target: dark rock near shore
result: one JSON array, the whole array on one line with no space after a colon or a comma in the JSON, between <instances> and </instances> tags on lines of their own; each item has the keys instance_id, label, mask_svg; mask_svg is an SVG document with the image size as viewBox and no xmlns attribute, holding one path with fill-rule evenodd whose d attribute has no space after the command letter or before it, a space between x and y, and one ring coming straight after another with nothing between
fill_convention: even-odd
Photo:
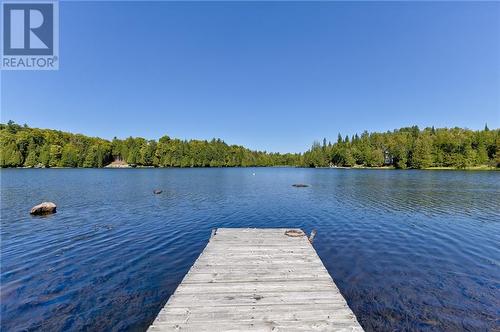
<instances>
[{"instance_id":1,"label":"dark rock near shore","mask_svg":"<svg viewBox=\"0 0 500 332\"><path fill-rule=\"evenodd\" d=\"M159 189L156 189L152 192L155 194L161 194L163 191Z\"/></svg>"},{"instance_id":2,"label":"dark rock near shore","mask_svg":"<svg viewBox=\"0 0 500 332\"><path fill-rule=\"evenodd\" d=\"M40 204L35 206L31 209L30 214L35 215L43 215L56 213L56 204L55 204L51 202L44 202Z\"/></svg>"},{"instance_id":3,"label":"dark rock near shore","mask_svg":"<svg viewBox=\"0 0 500 332\"><path fill-rule=\"evenodd\" d=\"M309 185L305 184L294 184L291 186L295 187L299 187L300 188L305 187L309 187Z\"/></svg>"}]
</instances>

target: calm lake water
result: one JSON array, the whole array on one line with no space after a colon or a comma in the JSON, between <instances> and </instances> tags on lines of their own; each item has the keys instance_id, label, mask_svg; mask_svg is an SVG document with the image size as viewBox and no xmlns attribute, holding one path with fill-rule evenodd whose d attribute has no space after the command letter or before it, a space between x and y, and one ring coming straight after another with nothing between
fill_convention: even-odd
<instances>
[{"instance_id":1,"label":"calm lake water","mask_svg":"<svg viewBox=\"0 0 500 332\"><path fill-rule=\"evenodd\" d=\"M496 172L354 170L268 168L229 169L23 169L1 170L1 331L26 330L144 330L150 324L207 243L212 227L301 227L308 233L315 227L318 231L314 247L364 328L369 331L416 330L481 331L500 329L500 173ZM29 208L47 199L58 204L58 213L48 217L30 217ZM292 183L308 183L309 188L293 188ZM152 195L154 188L164 189L161 195Z\"/></svg>"}]
</instances>

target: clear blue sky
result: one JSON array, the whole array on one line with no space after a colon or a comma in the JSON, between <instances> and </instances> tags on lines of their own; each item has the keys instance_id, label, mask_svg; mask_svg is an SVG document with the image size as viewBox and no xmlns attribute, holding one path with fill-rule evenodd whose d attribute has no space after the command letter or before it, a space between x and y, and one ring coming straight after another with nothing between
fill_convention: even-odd
<instances>
[{"instance_id":1,"label":"clear blue sky","mask_svg":"<svg viewBox=\"0 0 500 332\"><path fill-rule=\"evenodd\" d=\"M253 149L284 152L305 151L314 140L327 139L335 140L338 132L350 135L364 130L383 131L410 125L445 127L458 126L479 129L487 122L491 129L500 126L500 3L436 2L317 2L313 3L295 2L227 2L183 3L161 2L67 2L60 3L60 70L51 72L2 72L1 120L5 123L9 119L35 127L51 128L107 138L133 136L158 138L165 134L172 137L209 139L219 137L232 144L241 144Z\"/></svg>"}]
</instances>

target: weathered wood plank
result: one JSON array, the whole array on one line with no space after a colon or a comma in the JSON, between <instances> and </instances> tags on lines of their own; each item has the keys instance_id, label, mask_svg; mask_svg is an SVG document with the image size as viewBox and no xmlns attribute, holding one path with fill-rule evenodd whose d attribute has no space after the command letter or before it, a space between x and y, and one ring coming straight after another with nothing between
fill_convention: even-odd
<instances>
[{"instance_id":1,"label":"weathered wood plank","mask_svg":"<svg viewBox=\"0 0 500 332\"><path fill-rule=\"evenodd\" d=\"M265 331L274 332L298 332L321 331L332 331L345 332L362 331L361 326L355 327L352 326L352 320L339 321L334 323L318 320L304 321L300 322L294 321L289 322L283 321L273 322L275 321L248 323L231 322L229 323L225 322L221 323L216 322L206 323L189 323L179 324L177 323L155 324L150 327L150 331L184 331L195 332L244 331L252 332L257 331L261 332Z\"/></svg>"},{"instance_id":2,"label":"weathered wood plank","mask_svg":"<svg viewBox=\"0 0 500 332\"><path fill-rule=\"evenodd\" d=\"M275 320L289 321L312 320L317 319L321 320L332 321L343 319L352 319L352 311L344 304L333 304L328 307L318 309L317 305L272 305L252 307L246 306L230 307L224 306L213 308L213 310L207 310L204 308L173 307L159 313L156 323L171 323L198 322L208 322L215 321L219 322L236 321L240 322L251 321L249 322Z\"/></svg>"},{"instance_id":3,"label":"weathered wood plank","mask_svg":"<svg viewBox=\"0 0 500 332\"><path fill-rule=\"evenodd\" d=\"M225 228L214 231L209 243L150 327L150 331L344 331L363 331L358 322L305 235L297 237L285 236L286 229L229 229Z\"/></svg>"},{"instance_id":4,"label":"weathered wood plank","mask_svg":"<svg viewBox=\"0 0 500 332\"><path fill-rule=\"evenodd\" d=\"M177 288L176 293L197 294L201 292L208 293L227 293L250 292L275 292L282 291L280 292L295 291L332 291L331 283L328 279L327 281L319 281L312 283L308 281L269 282L223 283L213 283L209 285L204 283L182 284Z\"/></svg>"}]
</instances>

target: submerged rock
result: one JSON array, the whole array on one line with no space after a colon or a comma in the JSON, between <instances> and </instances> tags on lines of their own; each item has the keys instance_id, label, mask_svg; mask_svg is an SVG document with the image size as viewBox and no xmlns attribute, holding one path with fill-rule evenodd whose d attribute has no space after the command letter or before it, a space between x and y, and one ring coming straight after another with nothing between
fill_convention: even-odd
<instances>
[{"instance_id":1,"label":"submerged rock","mask_svg":"<svg viewBox=\"0 0 500 332\"><path fill-rule=\"evenodd\" d=\"M159 189L156 189L152 192L155 194L161 194L163 191Z\"/></svg>"},{"instance_id":2,"label":"submerged rock","mask_svg":"<svg viewBox=\"0 0 500 332\"><path fill-rule=\"evenodd\" d=\"M294 184L291 186L296 187L309 187L309 185L305 184Z\"/></svg>"},{"instance_id":3,"label":"submerged rock","mask_svg":"<svg viewBox=\"0 0 500 332\"><path fill-rule=\"evenodd\" d=\"M30 214L35 215L44 215L49 214L56 213L56 204L55 204L52 202L44 202L40 204L35 206L31 209Z\"/></svg>"}]
</instances>

